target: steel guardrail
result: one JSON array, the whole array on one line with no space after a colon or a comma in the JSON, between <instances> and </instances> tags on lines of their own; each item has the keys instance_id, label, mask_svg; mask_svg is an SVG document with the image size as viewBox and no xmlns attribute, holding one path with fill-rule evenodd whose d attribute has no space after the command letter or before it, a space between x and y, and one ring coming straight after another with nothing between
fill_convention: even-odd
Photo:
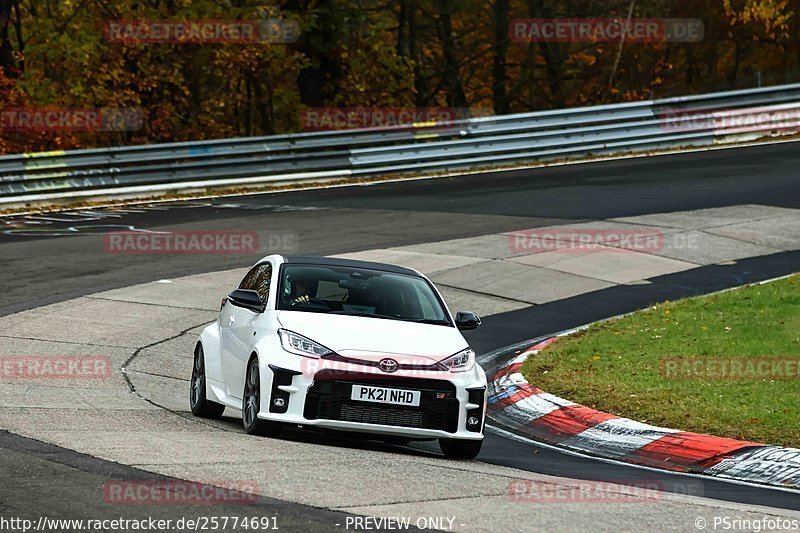
<instances>
[{"instance_id":1,"label":"steel guardrail","mask_svg":"<svg viewBox=\"0 0 800 533\"><path fill-rule=\"evenodd\" d=\"M730 140L800 132L800 84L787 85L627 103L467 119L444 124L428 124L411 127L330 131L244 138L0 156L0 204L46 195L51 198L113 194L115 190L159 191L244 184L250 185L414 173L434 172L621 153L632 153L711 145ZM687 115L693 123L685 126Z\"/></svg>"}]
</instances>

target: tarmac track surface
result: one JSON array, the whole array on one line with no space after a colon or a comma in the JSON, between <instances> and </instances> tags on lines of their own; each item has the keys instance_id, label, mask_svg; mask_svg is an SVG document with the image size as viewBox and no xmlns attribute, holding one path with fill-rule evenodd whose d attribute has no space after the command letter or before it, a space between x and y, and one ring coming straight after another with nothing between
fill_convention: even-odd
<instances>
[{"instance_id":1,"label":"tarmac track surface","mask_svg":"<svg viewBox=\"0 0 800 533\"><path fill-rule=\"evenodd\" d=\"M101 291L161 279L246 266L255 260L251 255L138 256L103 253L103 233L112 229L193 230L227 229L288 232L295 237L301 253L327 255L455 239L524 228L673 211L751 204L800 209L797 143L787 143L725 150L420 181L230 198L161 206L0 219L0 265L4 274L0 283L0 316ZM481 352L681 296L705 293L800 270L800 253L787 252L738 261L733 265L713 265L654 278L649 285L619 286L491 316L468 339ZM59 484L67 485L98 472L122 466L90 458L75 459L74 452L30 441L7 433L0 435L6 482L0 494L0 510L41 514L40 497L51 499L54 513L72 508L76 502L51 497ZM479 460L489 463L571 478L609 481L638 479L661 480L665 491L682 490L685 478L580 458L513 440L490 432ZM799 495L702 479L704 497L761 506L800 510ZM263 504L290 518L297 513L309 522L292 522L294 527L312 528L318 511L322 530L331 524L325 511L315 509L310 519L305 507L266 499ZM426 444L415 445L416 450L400 451L380 444L342 442L342 446L428 455L436 449ZM297 438L324 445L330 438L302 432ZM42 479L59 479L58 484L43 484Z\"/></svg>"}]
</instances>

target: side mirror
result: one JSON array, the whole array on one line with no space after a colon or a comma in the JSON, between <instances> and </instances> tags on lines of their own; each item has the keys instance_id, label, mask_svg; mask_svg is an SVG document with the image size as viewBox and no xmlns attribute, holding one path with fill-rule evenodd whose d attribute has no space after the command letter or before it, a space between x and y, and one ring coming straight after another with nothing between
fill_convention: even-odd
<instances>
[{"instance_id":1,"label":"side mirror","mask_svg":"<svg viewBox=\"0 0 800 533\"><path fill-rule=\"evenodd\" d=\"M456 327L460 330L472 330L477 328L481 325L481 320L478 315L473 312L469 311L458 311L455 318Z\"/></svg>"},{"instance_id":2,"label":"side mirror","mask_svg":"<svg viewBox=\"0 0 800 533\"><path fill-rule=\"evenodd\" d=\"M262 313L265 309L265 304L261 299L257 291L242 289L237 289L229 294L228 299L231 304L236 306L245 308L257 313Z\"/></svg>"}]
</instances>

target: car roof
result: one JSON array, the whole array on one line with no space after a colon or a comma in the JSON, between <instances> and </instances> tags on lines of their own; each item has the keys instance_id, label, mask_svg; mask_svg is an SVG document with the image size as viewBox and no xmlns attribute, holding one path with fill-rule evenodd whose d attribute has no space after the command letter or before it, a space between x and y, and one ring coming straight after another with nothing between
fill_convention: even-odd
<instances>
[{"instance_id":1,"label":"car roof","mask_svg":"<svg viewBox=\"0 0 800 533\"><path fill-rule=\"evenodd\" d=\"M356 268L377 270L387 272L408 275L418 277L423 277L420 273L415 270L395 265L383 263L357 260L316 256L284 256L284 260L286 264L308 265L327 266Z\"/></svg>"}]
</instances>

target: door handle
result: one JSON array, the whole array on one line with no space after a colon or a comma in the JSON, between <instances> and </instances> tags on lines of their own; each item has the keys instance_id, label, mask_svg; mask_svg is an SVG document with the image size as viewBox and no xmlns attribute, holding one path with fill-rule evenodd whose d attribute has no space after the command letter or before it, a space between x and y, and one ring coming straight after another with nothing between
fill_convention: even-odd
<instances>
[{"instance_id":1,"label":"door handle","mask_svg":"<svg viewBox=\"0 0 800 533\"><path fill-rule=\"evenodd\" d=\"M232 314L229 318L228 322L228 326L232 326L235 321L235 316L233 315Z\"/></svg>"}]
</instances>

